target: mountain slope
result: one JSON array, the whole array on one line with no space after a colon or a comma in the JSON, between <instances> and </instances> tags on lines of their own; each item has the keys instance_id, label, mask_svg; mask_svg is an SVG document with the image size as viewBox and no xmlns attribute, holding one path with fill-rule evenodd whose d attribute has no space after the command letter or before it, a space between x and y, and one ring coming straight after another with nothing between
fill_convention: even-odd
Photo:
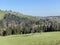
<instances>
[{"instance_id":1,"label":"mountain slope","mask_svg":"<svg viewBox=\"0 0 60 45\"><path fill-rule=\"evenodd\" d=\"M60 17L59 16L45 17L40 18L38 17L30 16L22 14L17 12L7 11L2 11L1 9L0 14L0 35L4 35L2 36L6 35L17 34L25 34L29 33L42 32L40 31L45 32L56 31L60 31Z\"/></svg>"},{"instance_id":2,"label":"mountain slope","mask_svg":"<svg viewBox=\"0 0 60 45\"><path fill-rule=\"evenodd\" d=\"M11 11L6 11L0 10L0 20L3 18L6 13L10 13L23 18L35 19L39 19L33 16L24 15L24 14L17 12L11 12L13 11L9 12Z\"/></svg>"},{"instance_id":3,"label":"mountain slope","mask_svg":"<svg viewBox=\"0 0 60 45\"><path fill-rule=\"evenodd\" d=\"M0 21L2 19L5 13L4 11L0 10Z\"/></svg>"}]
</instances>

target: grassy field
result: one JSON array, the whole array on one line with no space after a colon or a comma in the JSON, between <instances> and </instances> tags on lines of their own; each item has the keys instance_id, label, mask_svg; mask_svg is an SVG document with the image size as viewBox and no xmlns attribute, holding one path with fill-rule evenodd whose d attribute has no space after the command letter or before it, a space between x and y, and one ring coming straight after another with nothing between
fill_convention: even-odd
<instances>
[{"instance_id":1,"label":"grassy field","mask_svg":"<svg viewBox=\"0 0 60 45\"><path fill-rule=\"evenodd\" d=\"M45 33L41 33L29 34L17 35L13 35L2 37L1 35L0 40L0 45L60 45L60 32L47 32Z\"/></svg>"}]
</instances>

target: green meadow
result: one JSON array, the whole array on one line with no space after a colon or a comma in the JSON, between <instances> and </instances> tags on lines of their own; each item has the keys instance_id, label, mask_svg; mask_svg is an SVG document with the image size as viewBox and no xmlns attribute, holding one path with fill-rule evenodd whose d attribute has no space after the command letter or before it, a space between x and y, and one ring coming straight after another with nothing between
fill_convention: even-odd
<instances>
[{"instance_id":1,"label":"green meadow","mask_svg":"<svg viewBox=\"0 0 60 45\"><path fill-rule=\"evenodd\" d=\"M34 33L29 34L25 34L15 35L4 36L0 36L0 45L60 45L60 32L47 32L43 33L38 33L32 34Z\"/></svg>"}]
</instances>

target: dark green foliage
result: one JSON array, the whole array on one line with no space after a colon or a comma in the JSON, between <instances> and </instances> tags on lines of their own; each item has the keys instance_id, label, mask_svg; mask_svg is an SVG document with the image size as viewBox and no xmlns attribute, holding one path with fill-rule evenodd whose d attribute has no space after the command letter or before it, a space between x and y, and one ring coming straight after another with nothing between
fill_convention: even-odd
<instances>
[{"instance_id":1,"label":"dark green foliage","mask_svg":"<svg viewBox=\"0 0 60 45\"><path fill-rule=\"evenodd\" d=\"M4 16L2 20L0 20L0 26L2 28L2 30L0 29L1 30L0 33L1 33L1 35L5 36L5 35L13 35L13 34L28 34L28 33L36 33L36 32L51 32L51 31L60 31L60 22L56 20L56 18L53 18L51 19L51 18L48 18L46 17L46 18L42 18L41 19L36 17L34 18L34 17L33 18L19 17L19 16L17 16L17 14L13 14L12 11L10 11L11 12L4 15ZM6 31L4 31L4 27L6 29ZM59 18L60 19L60 18ZM54 19L55 19L55 20Z\"/></svg>"},{"instance_id":2,"label":"dark green foliage","mask_svg":"<svg viewBox=\"0 0 60 45\"><path fill-rule=\"evenodd\" d=\"M7 34L6 30L5 32L4 30L2 33L2 36L6 36Z\"/></svg>"}]
</instances>

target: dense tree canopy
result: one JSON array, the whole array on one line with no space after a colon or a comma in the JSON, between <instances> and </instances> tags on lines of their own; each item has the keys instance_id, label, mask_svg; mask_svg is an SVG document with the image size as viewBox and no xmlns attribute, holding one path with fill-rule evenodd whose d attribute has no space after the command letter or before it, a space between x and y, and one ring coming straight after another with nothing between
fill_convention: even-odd
<instances>
[{"instance_id":1,"label":"dense tree canopy","mask_svg":"<svg viewBox=\"0 0 60 45\"><path fill-rule=\"evenodd\" d=\"M39 18L35 17L34 19L32 18L25 18L27 17L23 18L25 17L20 17L15 14L10 13L6 13L8 14L5 14L2 20L0 20L0 34L4 36L6 35L17 34L25 34L29 33L42 32L47 32L56 31L60 31L60 22L56 20L57 19L52 17L48 18L47 17L43 18ZM4 30L5 28L5 32ZM60 19L60 18L59 17L59 19Z\"/></svg>"}]
</instances>

